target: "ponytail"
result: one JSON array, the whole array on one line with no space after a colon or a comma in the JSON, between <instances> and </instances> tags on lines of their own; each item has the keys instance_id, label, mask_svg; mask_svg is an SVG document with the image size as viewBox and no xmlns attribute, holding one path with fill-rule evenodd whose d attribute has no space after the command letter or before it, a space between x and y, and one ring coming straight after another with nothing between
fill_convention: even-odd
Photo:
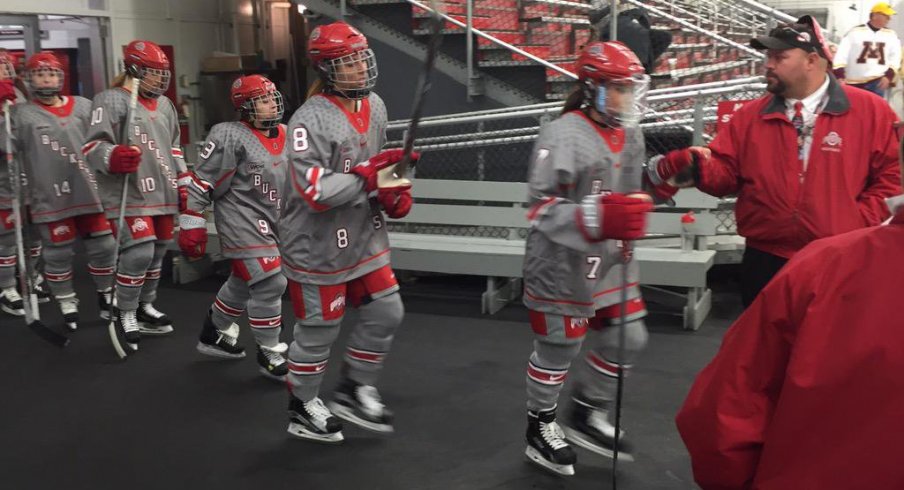
<instances>
[{"instance_id":1,"label":"ponytail","mask_svg":"<svg viewBox=\"0 0 904 490\"><path fill-rule=\"evenodd\" d=\"M577 86L568 96L560 114L561 115L572 111L581 109L584 105L585 97L584 91L581 86Z\"/></svg>"},{"instance_id":2,"label":"ponytail","mask_svg":"<svg viewBox=\"0 0 904 490\"><path fill-rule=\"evenodd\" d=\"M124 87L127 76L127 72L122 72L115 76L111 83L111 88Z\"/></svg>"},{"instance_id":3,"label":"ponytail","mask_svg":"<svg viewBox=\"0 0 904 490\"><path fill-rule=\"evenodd\" d=\"M309 99L314 96L323 93L325 89L325 85L322 79L318 78L308 89L307 91L305 100Z\"/></svg>"}]
</instances>

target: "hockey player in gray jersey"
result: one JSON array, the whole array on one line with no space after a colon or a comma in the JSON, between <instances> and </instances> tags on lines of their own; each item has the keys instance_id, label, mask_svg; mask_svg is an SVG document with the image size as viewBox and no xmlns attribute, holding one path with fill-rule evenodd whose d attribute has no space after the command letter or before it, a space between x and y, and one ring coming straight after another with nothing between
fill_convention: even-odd
<instances>
[{"instance_id":1,"label":"hockey player in gray jersey","mask_svg":"<svg viewBox=\"0 0 904 490\"><path fill-rule=\"evenodd\" d=\"M12 196L10 176L6 161L7 135L5 129L0 134L0 155L4 156L0 162L0 309L9 314L17 316L24 315L22 298L16 287L16 247L14 231L15 224L12 217ZM16 75L12 61L6 53L2 52L0 56L0 115L3 115L6 102L15 103L17 96L14 86L14 82Z\"/></svg>"},{"instance_id":2,"label":"hockey player in gray jersey","mask_svg":"<svg viewBox=\"0 0 904 490\"><path fill-rule=\"evenodd\" d=\"M282 297L286 287L278 249L277 222L287 167L284 151L286 128L281 124L284 108L281 95L271 81L259 74L237 78L231 88L231 102L241 113L241 121L219 123L212 128L193 173L186 209L180 216L179 246L187 257L201 257L204 253L207 241L207 224L202 212L214 202L215 223L221 242L223 255L232 260L232 274L220 289L204 324L197 347L200 353L225 358L243 358L246 352L237 343L238 327L235 323L247 308L249 323L257 345L257 359L262 375L284 381L288 367L284 356L289 346L280 342Z\"/></svg>"},{"instance_id":3,"label":"hockey player in gray jersey","mask_svg":"<svg viewBox=\"0 0 904 490\"><path fill-rule=\"evenodd\" d=\"M101 313L108 314L113 271L112 256L115 244L110 225L103 212L94 175L83 159L80 151L89 122L91 102L81 97L60 95L64 81L63 66L52 53L43 52L30 57L26 64L26 81L33 101L15 106L13 113L14 143L23 165L29 189L29 214L43 240L44 275L51 292L58 303L68 329L76 330L78 322L78 302L72 283L73 246L76 238L82 239L89 258L89 271L94 279Z\"/></svg>"},{"instance_id":4,"label":"hockey player in gray jersey","mask_svg":"<svg viewBox=\"0 0 904 490\"><path fill-rule=\"evenodd\" d=\"M638 123L643 113L643 100L649 81L636 55L619 42L593 42L583 49L576 64L580 85L569 98L560 117L542 128L533 151L529 175L531 227L527 238L524 268L524 300L536 338L527 369L528 421L526 454L532 462L562 475L573 475L576 456L566 440L611 458L615 437L612 409L619 370L627 369L646 344L645 306L638 287L638 266L633 260L626 265L621 241L642 238L647 214L652 208L650 196L642 193L643 188L664 199L678 191L667 183L676 170L668 163L644 170L645 144ZM556 421L558 398L572 361L578 354L588 329L595 331L584 369L580 370L567 416L565 433ZM618 352L618 327L621 322L621 288L628 287L625 321L626 351ZM631 460L629 448L620 437L619 450L623 459ZM620 281L622 267L628 267L626 285Z\"/></svg>"},{"instance_id":5,"label":"hockey player in gray jersey","mask_svg":"<svg viewBox=\"0 0 904 490\"><path fill-rule=\"evenodd\" d=\"M123 174L130 174L125 217L125 230L121 230L119 263L116 270L114 309L117 332L132 350L137 350L141 335L163 335L173 331L170 319L153 306L167 245L173 239L174 217L184 203L184 193L190 178L182 155L177 113L171 101L162 95L170 84L169 60L159 46L149 41L133 41L124 48L125 73L119 75L111 88L94 97L89 130L82 150L95 172L102 203L108 219L115 223L119 214ZM129 93L128 88L132 79L139 79L138 103L128 140L123 140L123 127L128 117Z\"/></svg>"},{"instance_id":6,"label":"hockey player in gray jersey","mask_svg":"<svg viewBox=\"0 0 904 490\"><path fill-rule=\"evenodd\" d=\"M296 320L289 356L290 418L289 433L297 437L324 442L343 441L339 417L370 431L392 432L392 416L374 387L404 311L397 283L390 266L388 237L382 212L397 218L406 215L411 205L410 186L378 190L377 172L401 161L401 150L382 151L388 115L382 100L372 91L377 75L376 62L365 37L349 25L339 22L315 28L310 35L309 55L321 78L305 104L294 113L288 127L290 141L287 145L290 172L284 192L285 206L280 219L280 246ZM338 334L347 304L357 307L360 316L348 340L341 380L328 410L318 396L332 345Z\"/></svg>"}]
</instances>

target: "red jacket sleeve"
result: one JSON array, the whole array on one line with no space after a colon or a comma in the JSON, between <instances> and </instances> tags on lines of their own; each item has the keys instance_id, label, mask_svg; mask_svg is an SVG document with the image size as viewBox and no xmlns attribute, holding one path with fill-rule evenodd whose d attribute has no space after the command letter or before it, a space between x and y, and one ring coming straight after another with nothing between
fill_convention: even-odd
<instances>
[{"instance_id":1,"label":"red jacket sleeve","mask_svg":"<svg viewBox=\"0 0 904 490\"><path fill-rule=\"evenodd\" d=\"M899 148L899 141L893 125L897 120L896 116L884 102L876 111L877 136L872 140L873 147L870 152L869 171L868 181L863 191L858 198L858 206L866 226L878 225L890 216L890 211L885 203L885 199L902 193L901 184L901 170L898 156Z\"/></svg>"},{"instance_id":2,"label":"red jacket sleeve","mask_svg":"<svg viewBox=\"0 0 904 490\"><path fill-rule=\"evenodd\" d=\"M712 152L711 158L699 164L696 185L699 190L706 193L718 197L739 193L741 185L738 157L740 151L739 120L743 117L740 112L732 118L731 122L720 131L708 147Z\"/></svg>"},{"instance_id":3,"label":"red jacket sleeve","mask_svg":"<svg viewBox=\"0 0 904 490\"><path fill-rule=\"evenodd\" d=\"M729 330L716 357L697 377L685 402L676 419L678 429L691 457L695 481L705 490L747 489L751 486L759 460L767 429L782 387L797 328L812 296L799 291L808 291L816 274L802 266L797 256L773 280ZM808 253L800 252L801 259Z\"/></svg>"}]
</instances>

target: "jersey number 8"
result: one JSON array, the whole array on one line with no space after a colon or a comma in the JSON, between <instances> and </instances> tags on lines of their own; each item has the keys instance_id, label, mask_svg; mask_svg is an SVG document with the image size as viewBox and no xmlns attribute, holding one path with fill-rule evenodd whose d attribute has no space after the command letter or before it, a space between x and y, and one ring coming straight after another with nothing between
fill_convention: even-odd
<instances>
[{"instance_id":1,"label":"jersey number 8","mask_svg":"<svg viewBox=\"0 0 904 490\"><path fill-rule=\"evenodd\" d=\"M297 152L304 151L309 148L308 137L308 133L306 128L302 127L298 127L294 129L292 134L293 138L293 150Z\"/></svg>"}]
</instances>

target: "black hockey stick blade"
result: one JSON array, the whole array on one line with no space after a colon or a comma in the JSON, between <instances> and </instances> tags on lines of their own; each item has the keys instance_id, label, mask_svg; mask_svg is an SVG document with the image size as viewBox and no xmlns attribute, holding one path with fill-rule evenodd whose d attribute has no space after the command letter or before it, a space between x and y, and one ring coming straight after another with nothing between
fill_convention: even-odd
<instances>
[{"instance_id":1,"label":"black hockey stick blade","mask_svg":"<svg viewBox=\"0 0 904 490\"><path fill-rule=\"evenodd\" d=\"M40 320L34 320L27 325L30 330L39 336L39 337L53 345L60 348L64 348L69 344L70 340L68 337L51 329Z\"/></svg>"}]
</instances>

